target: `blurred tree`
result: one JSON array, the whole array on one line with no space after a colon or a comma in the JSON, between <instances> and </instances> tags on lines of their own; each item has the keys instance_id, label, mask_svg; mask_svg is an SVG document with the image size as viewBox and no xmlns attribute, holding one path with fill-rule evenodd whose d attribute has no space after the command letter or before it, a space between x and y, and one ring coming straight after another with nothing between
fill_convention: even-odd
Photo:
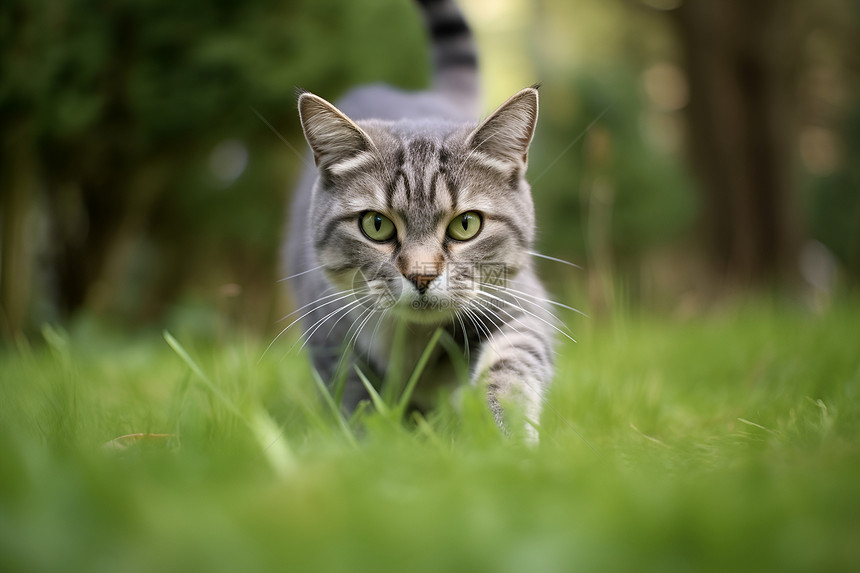
<instances>
[{"instance_id":1,"label":"blurred tree","mask_svg":"<svg viewBox=\"0 0 860 573\"><path fill-rule=\"evenodd\" d=\"M650 254L667 249L689 237L698 205L679 153L681 126L679 110L687 100L682 79L671 85L658 85L664 101L656 101L646 86L651 69L663 68L680 74L671 62L676 50L666 18L637 6L632 10L625 0L594 2L559 0L542 0L534 4L535 16L529 31L541 80L541 118L530 158L530 176L540 223L539 248L544 252L569 259L587 267L584 273L567 273L556 265L544 275L550 283L557 281L556 290L571 288L583 281L588 293L590 314L594 316L628 300L654 302ZM688 285L682 284L669 295L671 300Z\"/></svg>"},{"instance_id":2,"label":"blurred tree","mask_svg":"<svg viewBox=\"0 0 860 573\"><path fill-rule=\"evenodd\" d=\"M690 129L690 148L704 198L703 219L709 239L707 245L717 272L735 286L761 285L794 277L804 228L798 210L795 150L802 39L808 25L801 17L800 0L725 0L717 3L706 0L686 0L672 13L682 43L682 55L690 87L690 100L687 113Z\"/></svg>"},{"instance_id":3,"label":"blurred tree","mask_svg":"<svg viewBox=\"0 0 860 573\"><path fill-rule=\"evenodd\" d=\"M805 201L811 217L810 225L815 238L825 245L845 267L846 271L855 279L860 277L860 162L853 159L860 151L860 108L839 127L839 131L844 133L846 151L841 151L839 160L842 164L839 168L811 179Z\"/></svg>"},{"instance_id":4,"label":"blurred tree","mask_svg":"<svg viewBox=\"0 0 860 573\"><path fill-rule=\"evenodd\" d=\"M353 3L336 0L250 0L240 3L203 0L138 2L131 0L6 0L0 7L0 122L2 129L3 238L0 283L3 328L7 334L20 330L36 294L52 300L57 313L67 317L82 308L137 317L161 310L201 276L263 287L249 301L272 299L285 191L300 162L253 112L257 111L297 149L303 149L294 106L294 90L299 85L333 97L348 86L363 82L391 80L415 88L425 79L425 55L419 17L411 3L398 0ZM228 181L214 176L209 153L224 140L233 141L233 156L245 154L247 163Z\"/></svg>"},{"instance_id":5,"label":"blurred tree","mask_svg":"<svg viewBox=\"0 0 860 573\"><path fill-rule=\"evenodd\" d=\"M802 127L799 144L801 161L806 172L804 206L809 214L811 235L829 249L852 279L860 278L860 162L855 160L860 154L860 52L857 40L860 36L860 0L823 0L805 6L806 18L811 22L812 30L806 40L804 80L802 88Z\"/></svg>"},{"instance_id":6,"label":"blurred tree","mask_svg":"<svg viewBox=\"0 0 860 573\"><path fill-rule=\"evenodd\" d=\"M542 89L542 124L531 157L531 177L540 224L539 242L548 252L572 259L586 266L592 315L611 307L617 280L621 278L628 295L636 299L641 292L640 262L649 251L676 240L690 229L696 207L693 195L689 191L690 183L676 159L647 142L640 118L645 115L646 105L636 85L638 77L628 71L584 70L568 83L549 82ZM550 282L564 273L555 272L547 275Z\"/></svg>"}]
</instances>

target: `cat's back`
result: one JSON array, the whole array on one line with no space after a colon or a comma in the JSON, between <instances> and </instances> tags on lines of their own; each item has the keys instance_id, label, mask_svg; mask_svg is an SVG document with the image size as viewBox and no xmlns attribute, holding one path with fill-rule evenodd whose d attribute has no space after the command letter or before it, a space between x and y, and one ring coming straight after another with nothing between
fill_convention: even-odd
<instances>
[{"instance_id":1,"label":"cat's back","mask_svg":"<svg viewBox=\"0 0 860 573\"><path fill-rule=\"evenodd\" d=\"M406 120L415 123L417 127L428 120L437 120L457 122L466 122L475 121L472 106L464 106L446 94L431 91L415 92L408 92L383 84L374 84L357 88L349 92L337 102L336 106L351 118L357 121L367 120L398 121Z\"/></svg>"}]
</instances>

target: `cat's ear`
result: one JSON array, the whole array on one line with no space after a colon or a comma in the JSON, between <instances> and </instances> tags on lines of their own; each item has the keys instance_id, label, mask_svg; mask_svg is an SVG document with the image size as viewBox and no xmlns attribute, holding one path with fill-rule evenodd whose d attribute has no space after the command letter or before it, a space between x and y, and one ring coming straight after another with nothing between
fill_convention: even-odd
<instances>
[{"instance_id":1,"label":"cat's ear","mask_svg":"<svg viewBox=\"0 0 860 573\"><path fill-rule=\"evenodd\" d=\"M531 87L522 90L506 101L481 123L469 137L468 144L470 148L484 152L496 159L517 165L526 164L529 146L533 136L538 116L538 92L536 88Z\"/></svg>"},{"instance_id":2,"label":"cat's ear","mask_svg":"<svg viewBox=\"0 0 860 573\"><path fill-rule=\"evenodd\" d=\"M376 150L373 142L363 130L332 104L320 97L305 91L299 97L298 105L301 124L305 136L313 152L316 165L320 168L328 168L361 152Z\"/></svg>"}]
</instances>

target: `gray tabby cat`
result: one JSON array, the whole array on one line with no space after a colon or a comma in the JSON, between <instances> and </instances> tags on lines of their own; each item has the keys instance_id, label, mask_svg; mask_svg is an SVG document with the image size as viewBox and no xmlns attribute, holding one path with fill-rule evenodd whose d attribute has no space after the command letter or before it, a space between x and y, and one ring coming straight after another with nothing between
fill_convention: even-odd
<instances>
[{"instance_id":1,"label":"gray tabby cat","mask_svg":"<svg viewBox=\"0 0 860 573\"><path fill-rule=\"evenodd\" d=\"M427 92L407 93L382 85L359 88L347 95L336 107L310 92L299 97L300 120L317 167L306 170L292 206L287 249L288 270L314 366L327 382L346 375L343 404L350 411L368 395L353 366L379 380L385 377L400 332L406 371L413 367L437 328L445 329L464 356L472 383L486 386L488 404L498 424L508 432L502 406L520 410L533 424L538 422L543 396L553 375L553 318L546 306L546 295L533 270L530 254L535 232L534 209L525 175L528 150L538 116L538 91L531 87L518 92L479 125L474 119L478 105L476 56L472 36L457 6L451 0L422 0L422 6L431 34L434 52L434 88ZM412 396L415 408L429 408L440 389L457 383L455 364L438 344ZM529 424L526 435L535 440L537 431Z\"/></svg>"}]
</instances>

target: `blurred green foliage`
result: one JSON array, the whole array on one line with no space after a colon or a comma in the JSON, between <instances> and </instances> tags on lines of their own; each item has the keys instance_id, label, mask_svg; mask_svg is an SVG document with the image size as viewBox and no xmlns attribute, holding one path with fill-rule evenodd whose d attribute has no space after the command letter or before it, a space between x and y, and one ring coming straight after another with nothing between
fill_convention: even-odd
<instances>
[{"instance_id":1,"label":"blurred green foliage","mask_svg":"<svg viewBox=\"0 0 860 573\"><path fill-rule=\"evenodd\" d=\"M539 135L533 146L530 173L538 214L541 242L549 252L586 262L591 254L587 233L597 222L591 219L595 202L602 202L612 216L604 237L596 238L609 244L623 266L632 265L651 249L675 240L689 232L696 209L696 197L678 159L657 149L645 139L640 118L647 106L632 73L590 71L568 85L548 86L543 100L544 110Z\"/></svg>"},{"instance_id":2,"label":"blurred green foliage","mask_svg":"<svg viewBox=\"0 0 860 573\"><path fill-rule=\"evenodd\" d=\"M259 128L259 120L246 109L249 104L279 117L293 115L291 97L297 85L334 94L352 85L369 81L394 81L416 88L421 82L426 68L418 14L407 2L380 0L359 4L332 0L296 1L255 0L241 3L197 1L178 3L158 0L152 2L75 0L64 2L39 0L5 2L0 15L4 72L0 101L4 114L31 113L39 136L58 138L85 136L96 126L115 122L120 111L137 129L123 135L145 150L175 138L188 139ZM385 42L369 42L367 37L385 31ZM398 45L398 50L385 49L386 45Z\"/></svg>"},{"instance_id":3,"label":"blurred green foliage","mask_svg":"<svg viewBox=\"0 0 860 573\"><path fill-rule=\"evenodd\" d=\"M842 126L841 132L844 149L840 152L843 156L842 164L839 169L832 173L807 179L804 200L809 217L812 235L832 250L834 254L852 276L860 276L860 163L852 159L860 152L860 105Z\"/></svg>"},{"instance_id":4,"label":"blurred green foliage","mask_svg":"<svg viewBox=\"0 0 860 573\"><path fill-rule=\"evenodd\" d=\"M3 304L27 306L30 327L84 310L130 323L160 321L171 314L194 313L197 304L232 308L238 324L268 329L277 311L279 253L288 196L306 157L295 109L295 89L302 86L333 100L352 86L382 81L412 90L428 84L428 50L420 18L412 0L250 0L246 2L93 0L8 0L0 6L0 112L3 174L4 281L18 283L20 293ZM695 246L705 214L687 165L682 109L660 109L644 84L645 72L660 63L679 69L680 57L667 14L650 8L661 3L547 1L536 5L516 0L493 6L476 1L464 2L476 31L484 69L511 75L504 83L485 77L486 86L543 80L541 119L529 162L539 220L538 249L614 276L633 297L641 292L653 253L686 253L674 268L697 273ZM844 158L832 172L805 178L806 206L801 222L853 274L858 270L858 205L856 165ZM842 18L841 36L826 37L818 62L829 65L855 20ZM839 154L848 159L860 149L855 120L838 135ZM664 279L670 300L689 285L681 276ZM551 282L574 280L555 266L545 272ZM846 87L842 108L855 107L856 92ZM491 92L486 102L489 109L508 95ZM227 177L218 173L238 161ZM855 77L847 67L839 78Z\"/></svg>"},{"instance_id":5,"label":"blurred green foliage","mask_svg":"<svg viewBox=\"0 0 860 573\"><path fill-rule=\"evenodd\" d=\"M153 318L182 296L195 291L210 299L220 283L235 282L247 287L251 320L267 316L277 271L277 256L286 197L300 167L304 148L295 111L295 89L300 86L334 98L351 85L382 80L416 88L426 81L427 57L419 15L407 1L379 0L359 4L328 0L296 2L99 2L80 0L69 2L11 1L0 6L0 40L3 74L0 80L0 113L12 180L33 179L44 194L3 208L19 221L40 210L46 214L49 236L36 237L38 256L48 262L46 274L36 277L38 296L56 303L63 314L85 306L123 318ZM225 140L236 141L247 151L247 166L235 180L221 181L213 173L212 149ZM28 161L15 161L16 153Z\"/></svg>"}]
</instances>

